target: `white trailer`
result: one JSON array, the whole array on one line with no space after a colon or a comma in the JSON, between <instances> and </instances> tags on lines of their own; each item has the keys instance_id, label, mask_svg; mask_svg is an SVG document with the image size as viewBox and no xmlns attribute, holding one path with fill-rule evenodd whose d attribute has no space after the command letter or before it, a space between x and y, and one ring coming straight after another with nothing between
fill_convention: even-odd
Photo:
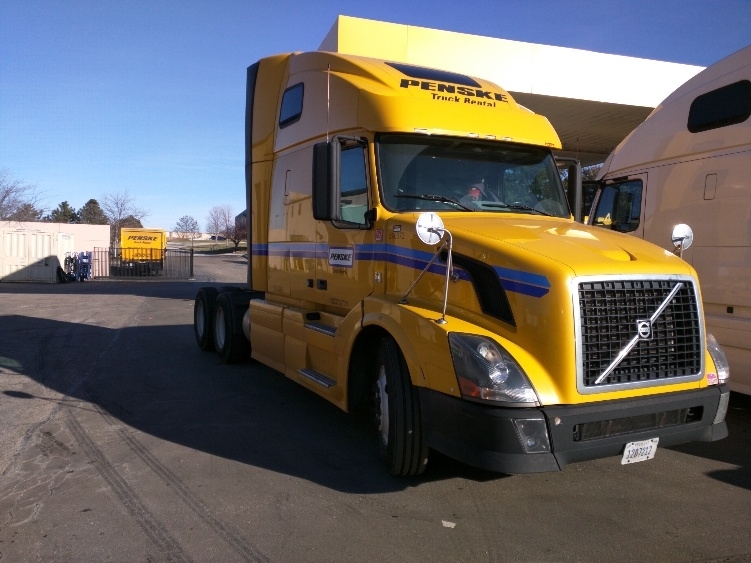
<instances>
[{"instance_id":1,"label":"white trailer","mask_svg":"<svg viewBox=\"0 0 751 563\"><path fill-rule=\"evenodd\" d=\"M64 263L66 253L74 252L74 236L69 233L22 229L7 229L0 231L0 281L7 282L11 281L40 282L54 283L58 278L58 270Z\"/></svg>"}]
</instances>

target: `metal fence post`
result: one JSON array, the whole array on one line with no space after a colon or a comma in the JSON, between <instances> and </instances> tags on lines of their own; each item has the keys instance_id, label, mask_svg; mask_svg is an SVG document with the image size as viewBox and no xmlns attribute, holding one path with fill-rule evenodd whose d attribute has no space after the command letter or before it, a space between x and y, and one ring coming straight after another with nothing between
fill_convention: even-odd
<instances>
[{"instance_id":1,"label":"metal fence post","mask_svg":"<svg viewBox=\"0 0 751 563\"><path fill-rule=\"evenodd\" d=\"M194 251L193 247L191 247L190 252L190 268L189 279L194 279Z\"/></svg>"}]
</instances>

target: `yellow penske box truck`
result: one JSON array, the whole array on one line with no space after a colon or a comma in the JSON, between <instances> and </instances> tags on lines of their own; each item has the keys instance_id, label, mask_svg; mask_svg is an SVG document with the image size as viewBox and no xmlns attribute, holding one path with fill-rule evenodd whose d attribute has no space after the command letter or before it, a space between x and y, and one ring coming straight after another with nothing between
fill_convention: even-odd
<instances>
[{"instance_id":1,"label":"yellow penske box truck","mask_svg":"<svg viewBox=\"0 0 751 563\"><path fill-rule=\"evenodd\" d=\"M613 230L629 233L672 249L671 233L675 224L688 224L696 236L696 242L683 256L698 272L703 290L703 304L707 325L725 350L733 374L731 390L751 394L751 209L751 45L712 65L681 86L660 104L609 156L600 173L600 190L588 222Z\"/></svg>"},{"instance_id":2,"label":"yellow penske box truck","mask_svg":"<svg viewBox=\"0 0 751 563\"><path fill-rule=\"evenodd\" d=\"M134 276L147 275L158 275L164 270L164 256L167 244L167 236L165 231L160 229L140 228L121 228L120 244L121 248L121 260L120 267L123 273L127 273Z\"/></svg>"},{"instance_id":3,"label":"yellow penske box truck","mask_svg":"<svg viewBox=\"0 0 751 563\"><path fill-rule=\"evenodd\" d=\"M200 288L194 304L194 331L201 349L214 348L225 362L249 355L347 411L371 413L379 453L393 476L422 473L433 449L473 466L504 473L556 471L573 462L616 455L627 464L652 458L657 447L689 441L714 441L727 435L728 369L720 348L705 331L699 285L693 268L674 254L639 239L574 222L552 151L561 145L548 120L520 106L501 87L478 78L404 64L323 52L266 57L247 69L246 178L250 249L247 289ZM580 186L575 166L571 167L572 185ZM572 201L582 193L572 188Z\"/></svg>"}]
</instances>

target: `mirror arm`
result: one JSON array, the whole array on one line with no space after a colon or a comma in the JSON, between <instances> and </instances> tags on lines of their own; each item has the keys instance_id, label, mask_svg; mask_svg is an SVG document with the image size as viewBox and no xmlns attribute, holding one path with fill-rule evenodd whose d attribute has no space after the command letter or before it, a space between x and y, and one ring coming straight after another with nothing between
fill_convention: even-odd
<instances>
[{"instance_id":1,"label":"mirror arm","mask_svg":"<svg viewBox=\"0 0 751 563\"><path fill-rule=\"evenodd\" d=\"M407 298L422 277L445 249L447 250L446 267L446 271L444 285L444 292L442 308L442 316L434 322L438 324L446 324L447 322L445 318L446 314L448 290L448 286L452 271L452 248L453 246L451 233L445 228L439 229L429 228L428 231L442 237L444 233L448 236L448 240L444 242L434 255L409 288L400 301L400 304L408 304Z\"/></svg>"},{"instance_id":2,"label":"mirror arm","mask_svg":"<svg viewBox=\"0 0 751 563\"><path fill-rule=\"evenodd\" d=\"M438 324L446 324L447 322L445 318L446 314L448 290L449 281L451 276L452 268L452 235L448 230L444 229L442 231L448 235L448 239L444 246L448 246L447 252L448 252L446 263L446 270L444 286L443 306L442 311L442 317L435 322ZM437 230L433 230L438 234Z\"/></svg>"},{"instance_id":3,"label":"mirror arm","mask_svg":"<svg viewBox=\"0 0 751 563\"><path fill-rule=\"evenodd\" d=\"M407 298L422 277L427 271L430 267L435 261L446 246L447 243L444 243L438 250L434 255L409 288L404 295L400 301L400 304L408 304Z\"/></svg>"}]
</instances>

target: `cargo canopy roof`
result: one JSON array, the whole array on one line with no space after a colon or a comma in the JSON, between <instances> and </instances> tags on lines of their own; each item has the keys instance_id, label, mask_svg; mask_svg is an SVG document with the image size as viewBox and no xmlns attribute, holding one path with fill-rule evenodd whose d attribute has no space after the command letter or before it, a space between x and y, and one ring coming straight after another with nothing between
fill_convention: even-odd
<instances>
[{"instance_id":1,"label":"cargo canopy roof","mask_svg":"<svg viewBox=\"0 0 751 563\"><path fill-rule=\"evenodd\" d=\"M548 118L560 136L564 155L579 158L584 165L599 163L675 89L701 71L704 67L657 61L500 39L343 16L339 16L318 50L364 56L446 70L490 80L508 91L518 103Z\"/></svg>"}]
</instances>

